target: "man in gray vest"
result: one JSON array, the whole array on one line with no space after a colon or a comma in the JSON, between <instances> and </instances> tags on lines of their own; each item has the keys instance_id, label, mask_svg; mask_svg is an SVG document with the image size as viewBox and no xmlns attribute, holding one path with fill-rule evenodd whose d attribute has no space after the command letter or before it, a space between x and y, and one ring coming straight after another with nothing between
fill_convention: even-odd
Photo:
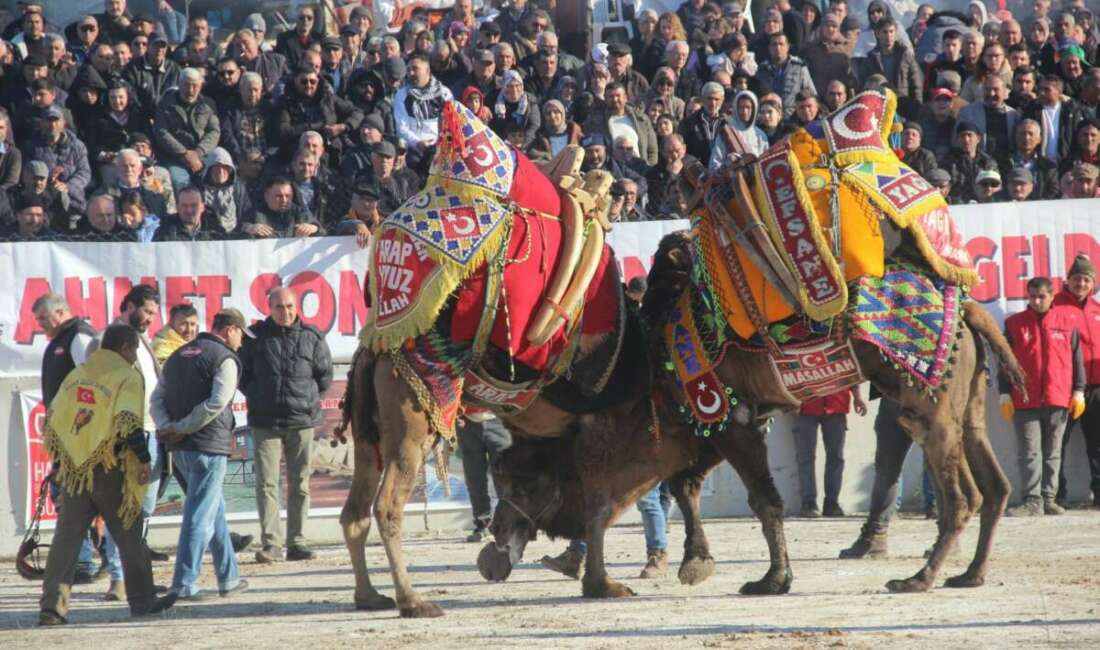
<instances>
[{"instance_id":1,"label":"man in gray vest","mask_svg":"<svg viewBox=\"0 0 1100 650\"><path fill-rule=\"evenodd\" d=\"M224 597L247 590L248 582L240 578L226 520L223 487L234 424L231 406L241 372L240 361L236 354L244 337L253 335L240 311L228 307L215 314L211 333L203 333L170 356L164 367L161 380L153 396L151 410L161 439L173 453L174 462L185 478L188 488L184 504L174 575L170 592L183 600L203 598L196 585L201 570L202 558L209 544L215 566L219 594Z\"/></svg>"}]
</instances>

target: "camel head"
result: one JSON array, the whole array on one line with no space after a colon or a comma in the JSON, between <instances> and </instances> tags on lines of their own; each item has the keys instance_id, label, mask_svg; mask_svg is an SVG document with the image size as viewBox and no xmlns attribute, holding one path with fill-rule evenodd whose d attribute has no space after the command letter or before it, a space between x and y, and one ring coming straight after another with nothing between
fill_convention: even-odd
<instances>
[{"instance_id":1,"label":"camel head","mask_svg":"<svg viewBox=\"0 0 1100 650\"><path fill-rule=\"evenodd\" d=\"M552 537L579 538L585 536L584 503L575 471L573 452L574 435L568 435L561 438L535 440L516 438L512 447L502 453L493 468L494 481L499 497L490 528L495 541L485 546L478 557L478 568L488 581L503 581L510 575L512 568L521 561L526 546L540 529Z\"/></svg>"}]
</instances>

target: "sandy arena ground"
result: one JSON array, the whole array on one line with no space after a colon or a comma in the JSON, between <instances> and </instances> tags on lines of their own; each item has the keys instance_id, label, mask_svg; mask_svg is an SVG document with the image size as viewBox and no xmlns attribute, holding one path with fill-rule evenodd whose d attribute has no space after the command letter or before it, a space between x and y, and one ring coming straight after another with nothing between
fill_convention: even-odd
<instances>
[{"instance_id":1,"label":"sandy arena ground","mask_svg":"<svg viewBox=\"0 0 1100 650\"><path fill-rule=\"evenodd\" d=\"M315 561L259 567L247 553L239 556L251 589L237 598L176 606L162 618L129 620L125 607L98 602L107 583L78 587L68 627L35 630L39 584L21 580L6 560L0 575L0 648L145 648L154 647L311 648L346 647L393 648L689 648L708 647L815 648L823 647L910 648L1100 647L1100 512L1079 510L1062 517L1003 520L987 585L975 590L939 589L924 595L890 595L884 589L885 580L913 574L934 534L934 523L910 518L898 520L891 532L891 560L839 561L836 553L856 536L861 520L789 520L787 528L795 579L791 595L746 598L736 594L742 581L759 578L766 569L766 548L755 520L710 520L707 528L717 562L717 573L706 583L689 589L676 582L674 566L667 580L636 579L645 557L642 530L635 526L616 527L608 535L609 571L641 594L629 600L595 601L580 599L580 584L542 569L536 562L543 554L559 552L565 544L541 538L528 547L524 562L505 584L485 584L474 566L479 544L466 544L456 535L410 539L405 546L417 587L448 611L443 619L402 621L395 612L361 613L351 608L353 579L342 547L323 548ZM385 556L373 532L367 555L375 585L392 595ZM947 576L962 571L977 536L977 525L971 525L964 536L965 553L949 560ZM669 543L677 564L683 535L675 521ZM171 564L158 564L157 582L170 582ZM207 564L203 587L214 587Z\"/></svg>"}]
</instances>

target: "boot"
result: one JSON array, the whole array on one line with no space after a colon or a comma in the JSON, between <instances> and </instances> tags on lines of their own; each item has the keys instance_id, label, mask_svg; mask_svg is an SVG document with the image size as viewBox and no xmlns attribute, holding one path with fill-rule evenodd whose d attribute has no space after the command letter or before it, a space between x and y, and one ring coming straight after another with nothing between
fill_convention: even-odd
<instances>
[{"instance_id":1,"label":"boot","mask_svg":"<svg viewBox=\"0 0 1100 650\"><path fill-rule=\"evenodd\" d=\"M1065 514L1066 510L1062 506L1058 505L1054 499L1049 497L1043 498L1043 511L1045 515L1060 515Z\"/></svg>"},{"instance_id":2,"label":"boot","mask_svg":"<svg viewBox=\"0 0 1100 650\"><path fill-rule=\"evenodd\" d=\"M647 579L654 579L666 577L668 568L668 559L666 550L661 550L648 553L646 565L640 573L640 578Z\"/></svg>"},{"instance_id":3,"label":"boot","mask_svg":"<svg viewBox=\"0 0 1100 650\"><path fill-rule=\"evenodd\" d=\"M1044 505L1042 500L1036 497L1027 497L1024 502L1017 506L1010 508L1005 512L1006 516L1013 517L1029 517L1042 516L1044 513Z\"/></svg>"},{"instance_id":4,"label":"boot","mask_svg":"<svg viewBox=\"0 0 1100 650\"><path fill-rule=\"evenodd\" d=\"M822 512L823 516L828 517L844 517L845 513L836 501L826 499Z\"/></svg>"},{"instance_id":5,"label":"boot","mask_svg":"<svg viewBox=\"0 0 1100 650\"><path fill-rule=\"evenodd\" d=\"M864 525L858 538L850 547L841 551L839 555L839 559L846 559L883 558L887 556L887 530L873 530L868 525Z\"/></svg>"},{"instance_id":6,"label":"boot","mask_svg":"<svg viewBox=\"0 0 1100 650\"><path fill-rule=\"evenodd\" d=\"M800 516L804 518L817 518L821 516L821 514L815 501L806 500L808 501L803 501L800 512Z\"/></svg>"},{"instance_id":7,"label":"boot","mask_svg":"<svg viewBox=\"0 0 1100 650\"><path fill-rule=\"evenodd\" d=\"M107 592L103 595L103 600L110 602L124 601L126 598L125 590L123 581L112 579Z\"/></svg>"},{"instance_id":8,"label":"boot","mask_svg":"<svg viewBox=\"0 0 1100 650\"><path fill-rule=\"evenodd\" d=\"M566 548L568 549L557 557L545 556L541 559L541 564L545 567L574 579L580 579L581 569L585 559L585 554L570 548Z\"/></svg>"}]
</instances>

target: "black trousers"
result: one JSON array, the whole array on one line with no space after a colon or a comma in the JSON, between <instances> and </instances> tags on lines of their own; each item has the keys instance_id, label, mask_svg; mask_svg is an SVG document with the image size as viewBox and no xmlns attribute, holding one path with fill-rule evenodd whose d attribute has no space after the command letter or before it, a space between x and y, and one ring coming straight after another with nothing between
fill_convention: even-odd
<instances>
[{"instance_id":1,"label":"black trousers","mask_svg":"<svg viewBox=\"0 0 1100 650\"><path fill-rule=\"evenodd\" d=\"M1080 422L1080 429L1084 437L1086 454L1088 461L1090 473L1090 488L1093 494L1094 503L1100 504L1100 385L1091 385L1086 388L1086 409L1079 421L1067 420L1066 428L1062 440L1062 463L1059 475L1059 485L1056 498L1062 502L1067 498L1066 451L1073 431L1077 422Z\"/></svg>"},{"instance_id":2,"label":"black trousers","mask_svg":"<svg viewBox=\"0 0 1100 650\"><path fill-rule=\"evenodd\" d=\"M487 527L492 515L492 505L488 487L491 465L502 452L511 446L512 442L511 434L498 419L493 419L483 422L467 421L458 431L459 446L475 527Z\"/></svg>"}]
</instances>

